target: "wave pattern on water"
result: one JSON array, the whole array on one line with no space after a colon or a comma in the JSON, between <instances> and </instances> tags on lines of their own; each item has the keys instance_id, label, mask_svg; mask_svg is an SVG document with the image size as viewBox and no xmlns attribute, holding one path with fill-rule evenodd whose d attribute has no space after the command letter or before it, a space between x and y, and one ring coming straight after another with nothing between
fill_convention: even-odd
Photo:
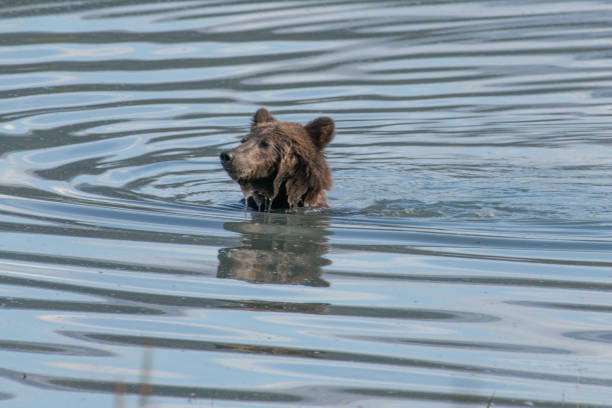
<instances>
[{"instance_id":1,"label":"wave pattern on water","mask_svg":"<svg viewBox=\"0 0 612 408\"><path fill-rule=\"evenodd\" d=\"M149 401L141 394L140 406L348 406L471 406L612 407L612 361L609 355L612 278L612 148L609 117L612 104L612 4L604 1L469 1L291 1L287 2L195 1L33 1L0 4L0 326L0 404L15 407L73 405L103 407L121 406L121 389L130 404L150 381ZM219 165L218 153L237 144L259 106L266 106L280 119L304 123L320 115L334 117L338 133L326 153L335 178L329 208L260 214L242 210L240 190Z\"/></svg>"}]
</instances>

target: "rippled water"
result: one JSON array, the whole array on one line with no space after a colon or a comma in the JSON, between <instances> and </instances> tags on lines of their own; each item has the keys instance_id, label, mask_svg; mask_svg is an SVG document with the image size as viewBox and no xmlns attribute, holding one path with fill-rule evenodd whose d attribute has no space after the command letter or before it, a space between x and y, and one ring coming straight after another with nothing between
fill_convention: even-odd
<instances>
[{"instance_id":1,"label":"rippled water","mask_svg":"<svg viewBox=\"0 0 612 408\"><path fill-rule=\"evenodd\" d=\"M612 4L608 1L435 1L233 2L195 1L61 1L33 0L0 4L0 407L224 406L484 407L488 406L612 407L612 24ZM240 188L223 172L217 156L246 133L252 113L263 105L282 120L304 122L325 114L335 119L338 134L327 150L335 185L329 196L330 209L255 214L242 209Z\"/></svg>"}]
</instances>

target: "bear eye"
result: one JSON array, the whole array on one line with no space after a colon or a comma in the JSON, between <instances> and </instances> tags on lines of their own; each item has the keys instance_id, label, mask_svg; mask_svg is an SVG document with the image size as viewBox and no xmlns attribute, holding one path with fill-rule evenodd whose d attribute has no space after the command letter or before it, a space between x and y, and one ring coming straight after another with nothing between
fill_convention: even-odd
<instances>
[{"instance_id":1,"label":"bear eye","mask_svg":"<svg viewBox=\"0 0 612 408\"><path fill-rule=\"evenodd\" d=\"M259 144L260 147L262 148L266 148L270 145L269 144L266 140L262 140Z\"/></svg>"}]
</instances>

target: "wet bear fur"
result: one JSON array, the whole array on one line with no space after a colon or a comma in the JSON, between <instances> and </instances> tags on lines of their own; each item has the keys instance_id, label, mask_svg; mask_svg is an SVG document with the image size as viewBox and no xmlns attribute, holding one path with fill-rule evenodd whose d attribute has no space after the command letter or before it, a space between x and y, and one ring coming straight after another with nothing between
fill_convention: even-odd
<instances>
[{"instance_id":1,"label":"wet bear fur","mask_svg":"<svg viewBox=\"0 0 612 408\"><path fill-rule=\"evenodd\" d=\"M332 119L327 117L320 117L303 126L297 123L278 121L264 108L260 108L253 116L250 132L236 148L222 152L220 156L221 163L231 178L239 184L244 195L246 202L251 208L259 210L281 209L301 207L328 207L325 190L330 190L332 185L331 171L327 163L323 150L333 138L335 125Z\"/></svg>"}]
</instances>

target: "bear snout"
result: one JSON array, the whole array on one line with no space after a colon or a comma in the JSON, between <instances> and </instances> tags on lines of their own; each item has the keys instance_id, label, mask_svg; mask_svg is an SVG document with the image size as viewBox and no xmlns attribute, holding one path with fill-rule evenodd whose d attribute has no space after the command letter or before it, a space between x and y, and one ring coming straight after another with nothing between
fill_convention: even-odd
<instances>
[{"instance_id":1,"label":"bear snout","mask_svg":"<svg viewBox=\"0 0 612 408\"><path fill-rule=\"evenodd\" d=\"M227 164L231 163L234 157L233 153L230 151L223 151L225 152L221 152L219 157L222 164Z\"/></svg>"}]
</instances>

